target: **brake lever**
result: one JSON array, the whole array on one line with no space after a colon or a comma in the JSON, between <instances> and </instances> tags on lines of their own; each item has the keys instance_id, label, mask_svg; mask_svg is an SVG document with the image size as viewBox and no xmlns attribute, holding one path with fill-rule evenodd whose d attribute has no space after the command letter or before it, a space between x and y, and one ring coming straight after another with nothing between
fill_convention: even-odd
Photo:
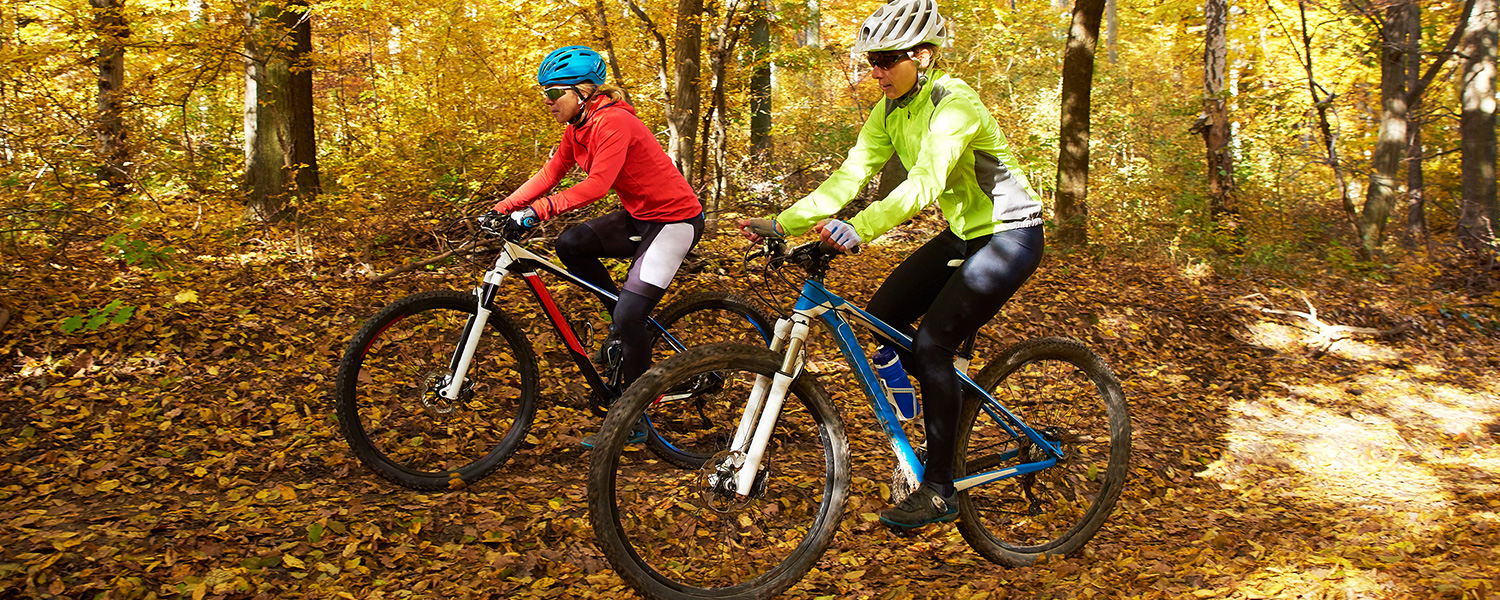
<instances>
[{"instance_id":1,"label":"brake lever","mask_svg":"<svg viewBox=\"0 0 1500 600\"><path fill-rule=\"evenodd\" d=\"M767 237L763 237L761 246L747 254L745 260L747 262L762 257L767 257L773 260L786 255L786 245L784 240L780 238Z\"/></svg>"}]
</instances>

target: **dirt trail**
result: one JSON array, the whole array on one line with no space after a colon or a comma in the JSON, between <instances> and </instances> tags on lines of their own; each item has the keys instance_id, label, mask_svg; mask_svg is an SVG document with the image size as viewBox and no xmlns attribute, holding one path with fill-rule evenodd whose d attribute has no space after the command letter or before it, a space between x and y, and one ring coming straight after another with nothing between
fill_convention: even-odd
<instances>
[{"instance_id":1,"label":"dirt trail","mask_svg":"<svg viewBox=\"0 0 1500 600\"><path fill-rule=\"evenodd\" d=\"M104 262L100 287L75 288L88 272L25 271L10 286L40 292L6 299L14 314L0 346L6 364L0 387L0 598L331 598L632 597L593 546L584 507L587 455L576 441L599 425L572 387L550 386L530 444L497 474L465 491L423 495L392 487L358 466L339 437L326 398L346 338L375 308L412 290L471 287L474 273L457 267L409 276L372 289L340 257L319 261L255 252L187 260L191 276L159 278ZM895 538L868 517L885 506L877 488L891 466L872 436L862 436L855 388L832 366L819 376L849 413L857 453L855 490L834 547L788 598L1485 598L1500 595L1500 379L1496 316L1462 308L1465 299L1430 291L1419 277L1382 284L1329 276L1301 284L1220 277L1187 268L1053 255L992 328L993 339L1006 343L1037 335L1077 336L1109 358L1125 387L1136 427L1130 481L1112 519L1081 555L1021 569L1000 569L969 551L951 525L908 538ZM839 265L829 284L840 293L862 301L903 248L878 246ZM728 285L748 292L763 284L736 271L740 244L724 236L705 246L707 260L681 289ZM60 335L56 324L115 298L141 307L130 321L86 334ZM1259 310L1306 311L1304 292L1325 323L1378 330L1409 328L1394 337L1357 336L1327 344L1302 318ZM548 354L543 371L562 380L574 376L570 364Z\"/></svg>"}]
</instances>

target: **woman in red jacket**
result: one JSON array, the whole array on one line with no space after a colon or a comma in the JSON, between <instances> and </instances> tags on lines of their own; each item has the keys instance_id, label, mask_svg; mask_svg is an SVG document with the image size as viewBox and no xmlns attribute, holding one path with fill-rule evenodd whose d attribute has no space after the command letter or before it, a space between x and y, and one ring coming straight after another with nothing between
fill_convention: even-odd
<instances>
[{"instance_id":1,"label":"woman in red jacket","mask_svg":"<svg viewBox=\"0 0 1500 600\"><path fill-rule=\"evenodd\" d=\"M605 86L605 67L601 56L585 46L566 46L553 51L542 61L538 75L551 115L566 126L559 147L538 173L494 207L488 218L508 218L518 226L530 227L554 216L601 199L612 189L619 197L622 209L566 230L556 240L557 255L568 269L599 288L618 294L620 300L612 307L613 329L602 354L620 352L619 370L614 380L623 390L650 367L648 316L670 284L684 257L699 241L705 224L702 209L695 193L615 86ZM622 292L615 284L599 258L634 258ZM552 189L575 164L588 174L583 181L560 192Z\"/></svg>"}]
</instances>

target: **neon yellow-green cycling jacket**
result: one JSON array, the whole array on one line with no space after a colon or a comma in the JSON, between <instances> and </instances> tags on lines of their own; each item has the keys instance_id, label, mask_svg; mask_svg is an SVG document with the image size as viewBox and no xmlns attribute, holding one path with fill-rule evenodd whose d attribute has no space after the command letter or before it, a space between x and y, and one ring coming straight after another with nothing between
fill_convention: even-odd
<instances>
[{"instance_id":1,"label":"neon yellow-green cycling jacket","mask_svg":"<svg viewBox=\"0 0 1500 600\"><path fill-rule=\"evenodd\" d=\"M871 204L849 221L863 240L871 240L916 214L922 208L937 200L952 232L966 240L1006 230L1042 224L1041 205L1020 170L1020 166L998 125L970 85L936 69L928 71L928 82L900 104L888 98L874 107L842 166L812 193L779 214L776 219L789 234L801 234L851 201L875 173L879 172L894 152L908 172L905 180L885 197Z\"/></svg>"}]
</instances>

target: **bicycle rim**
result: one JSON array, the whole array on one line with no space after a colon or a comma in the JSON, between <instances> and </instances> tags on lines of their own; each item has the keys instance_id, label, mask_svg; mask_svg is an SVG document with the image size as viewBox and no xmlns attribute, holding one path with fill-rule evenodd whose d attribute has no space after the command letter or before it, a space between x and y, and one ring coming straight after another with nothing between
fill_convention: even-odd
<instances>
[{"instance_id":1,"label":"bicycle rim","mask_svg":"<svg viewBox=\"0 0 1500 600\"><path fill-rule=\"evenodd\" d=\"M448 368L466 323L475 310L475 297L453 291L421 293L395 302L373 317L353 339L341 365L336 392L337 409L345 437L360 460L379 474L399 484L416 489L444 489L476 481L497 469L518 448L535 414L537 376L534 357L524 337L501 313L494 313L476 351L460 399L445 401L435 391L452 374Z\"/></svg>"},{"instance_id":2,"label":"bicycle rim","mask_svg":"<svg viewBox=\"0 0 1500 600\"><path fill-rule=\"evenodd\" d=\"M821 389L805 376L795 383L783 409L763 465L766 475L758 478L748 498L715 487L718 466L734 459L734 453L717 454L699 469L684 469L624 444L631 423L649 403L684 380L709 372L723 375L725 392L746 398L757 374L773 374L781 358L764 348L730 345L702 347L667 360L640 379L609 414L592 458L589 493L591 518L597 537L615 569L647 597L674 599L699 598L766 598L792 586L811 568L831 540L847 497L849 481L848 451L842 423Z\"/></svg>"},{"instance_id":3,"label":"bicycle rim","mask_svg":"<svg viewBox=\"0 0 1500 600\"><path fill-rule=\"evenodd\" d=\"M1069 554L1081 548L1100 528L1122 490L1130 447L1130 421L1120 385L1101 358L1077 342L1056 337L1019 343L976 378L999 402L1045 437L1061 443L1063 458L1053 467L972 488L960 494L960 531L971 546L994 562L1010 565L1027 565L1043 554ZM971 396L966 404L963 422L970 425L960 435L956 468L959 477L1044 459L1043 448L1005 429Z\"/></svg>"}]
</instances>

